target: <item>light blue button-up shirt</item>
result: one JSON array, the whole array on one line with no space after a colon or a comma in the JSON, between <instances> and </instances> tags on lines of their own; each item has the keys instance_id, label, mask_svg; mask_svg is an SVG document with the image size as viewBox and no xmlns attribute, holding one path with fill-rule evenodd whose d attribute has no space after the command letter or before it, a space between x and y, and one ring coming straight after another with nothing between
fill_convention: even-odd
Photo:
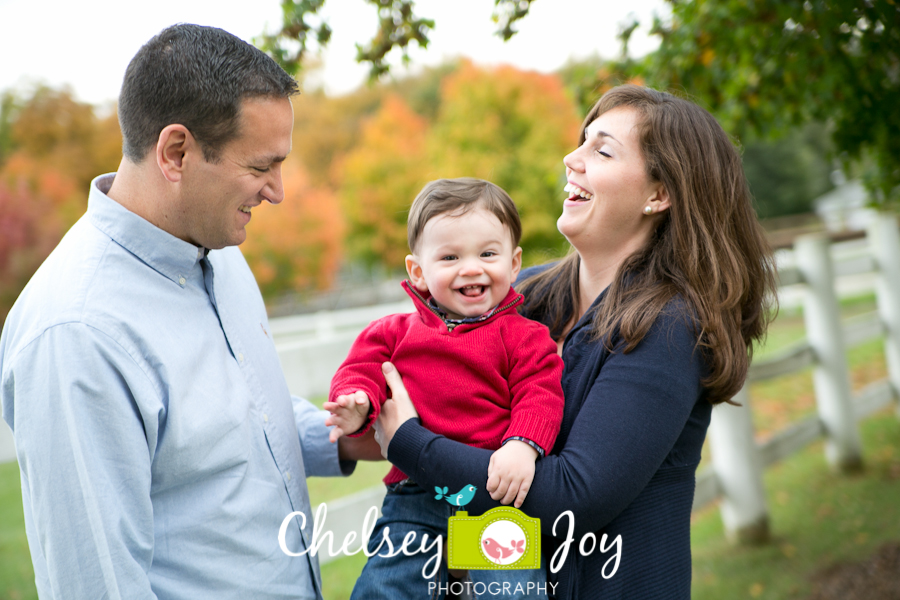
<instances>
[{"instance_id":1,"label":"light blue button-up shirt","mask_svg":"<svg viewBox=\"0 0 900 600\"><path fill-rule=\"evenodd\" d=\"M279 548L278 533L283 519L294 510L308 515L305 530L296 517L286 533L288 549L298 552L310 543L312 520L305 476L341 474L335 445L328 443L324 412L289 394L270 334L265 309L255 281L239 250L234 247L208 253L159 229L106 196L114 175L105 175L92 182L87 214L71 229L24 290L5 323L0 348L3 417L14 432L21 475L26 527L40 598L180 599L321 598L318 563L310 556L289 557Z\"/></svg>"}]
</instances>

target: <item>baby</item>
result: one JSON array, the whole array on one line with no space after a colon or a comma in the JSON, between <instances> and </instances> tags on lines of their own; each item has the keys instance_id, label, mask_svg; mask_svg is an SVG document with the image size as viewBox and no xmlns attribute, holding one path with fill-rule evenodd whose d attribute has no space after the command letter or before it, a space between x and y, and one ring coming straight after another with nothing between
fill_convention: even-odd
<instances>
[{"instance_id":1,"label":"baby","mask_svg":"<svg viewBox=\"0 0 900 600\"><path fill-rule=\"evenodd\" d=\"M365 433L377 417L388 393L380 365L388 360L397 367L425 428L469 445L493 450L486 487L489 492L500 490L505 504L522 505L533 479L536 459L552 449L562 419L563 399L561 384L562 362L546 327L516 313L523 298L511 288L521 267L521 226L515 204L501 188L487 181L463 178L438 180L427 184L414 201L407 220L410 254L405 260L409 279L402 284L414 301L416 313L391 315L373 322L360 334L332 382L329 400L323 407L331 413L326 423L335 426L330 439ZM381 517L370 540L381 540L380 528L390 523L391 538L406 531L444 535L452 507L417 486L394 466L383 481L389 486ZM372 556L357 585L384 585L372 571L389 558ZM397 571L385 566L385 579ZM520 571L500 571L509 578Z\"/></svg>"}]
</instances>

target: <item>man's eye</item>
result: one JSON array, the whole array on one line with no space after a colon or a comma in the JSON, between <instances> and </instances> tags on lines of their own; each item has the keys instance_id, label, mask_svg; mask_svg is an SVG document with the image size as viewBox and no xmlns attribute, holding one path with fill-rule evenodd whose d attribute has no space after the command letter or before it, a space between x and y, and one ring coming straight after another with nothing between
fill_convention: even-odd
<instances>
[{"instance_id":1,"label":"man's eye","mask_svg":"<svg viewBox=\"0 0 900 600\"><path fill-rule=\"evenodd\" d=\"M269 167L259 168L261 167L252 167L252 169L256 171L261 173L265 173L269 171Z\"/></svg>"}]
</instances>

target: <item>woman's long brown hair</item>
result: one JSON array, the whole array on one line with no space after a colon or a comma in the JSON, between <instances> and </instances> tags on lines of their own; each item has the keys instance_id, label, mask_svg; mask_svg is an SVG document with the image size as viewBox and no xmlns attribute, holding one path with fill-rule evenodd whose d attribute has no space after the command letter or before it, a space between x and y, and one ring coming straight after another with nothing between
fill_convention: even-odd
<instances>
[{"instance_id":1,"label":"woman's long brown hair","mask_svg":"<svg viewBox=\"0 0 900 600\"><path fill-rule=\"evenodd\" d=\"M773 256L755 213L737 149L710 113L693 103L664 92L626 84L606 92L585 118L579 144L584 144L586 127L603 113L622 105L639 111L639 141L650 179L663 184L669 195L671 207L659 216L659 223L647 246L627 259L619 269L593 319L593 337L609 341L617 330L623 341L618 350L628 353L640 343L661 311L674 296L680 295L686 304L684 317L693 323L698 333L698 345L708 365L708 375L702 382L712 403L727 401L742 387L748 373L753 343L765 334L776 284ZM579 255L572 251L566 258L519 287L527 299L523 311L549 325L553 337L559 339L574 315L579 294Z\"/></svg>"}]
</instances>

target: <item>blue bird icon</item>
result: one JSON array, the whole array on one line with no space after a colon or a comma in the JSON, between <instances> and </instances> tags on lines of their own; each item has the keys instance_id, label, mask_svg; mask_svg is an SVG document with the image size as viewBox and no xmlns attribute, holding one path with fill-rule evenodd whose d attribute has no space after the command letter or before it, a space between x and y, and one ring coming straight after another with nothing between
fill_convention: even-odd
<instances>
[{"instance_id":1,"label":"blue bird icon","mask_svg":"<svg viewBox=\"0 0 900 600\"><path fill-rule=\"evenodd\" d=\"M435 486L436 500L444 499L453 506L462 507L468 504L472 499L477 488L471 484L463 487L460 491L452 495L448 495L448 488L443 486L443 488Z\"/></svg>"}]
</instances>

